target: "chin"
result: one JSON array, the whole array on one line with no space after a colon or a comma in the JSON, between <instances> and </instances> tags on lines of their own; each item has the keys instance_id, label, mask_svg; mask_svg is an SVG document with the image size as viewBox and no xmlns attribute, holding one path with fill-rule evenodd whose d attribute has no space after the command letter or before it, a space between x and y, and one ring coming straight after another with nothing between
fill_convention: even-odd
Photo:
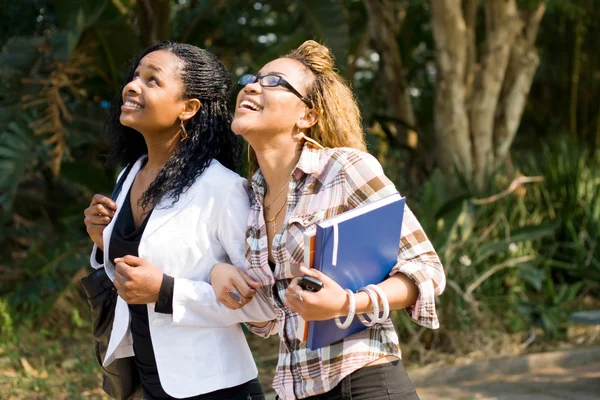
<instances>
[{"instance_id":1,"label":"chin","mask_svg":"<svg viewBox=\"0 0 600 400\"><path fill-rule=\"evenodd\" d=\"M129 127L135 129L136 129L134 125L136 124L134 123L132 123L131 119L126 116L125 117L122 113L119 119L119 120L122 126Z\"/></svg>"},{"instance_id":2,"label":"chin","mask_svg":"<svg viewBox=\"0 0 600 400\"><path fill-rule=\"evenodd\" d=\"M247 125L240 121L240 120L236 118L232 121L231 128L232 130L235 134L240 136L245 137L247 132L248 132L248 128Z\"/></svg>"}]
</instances>

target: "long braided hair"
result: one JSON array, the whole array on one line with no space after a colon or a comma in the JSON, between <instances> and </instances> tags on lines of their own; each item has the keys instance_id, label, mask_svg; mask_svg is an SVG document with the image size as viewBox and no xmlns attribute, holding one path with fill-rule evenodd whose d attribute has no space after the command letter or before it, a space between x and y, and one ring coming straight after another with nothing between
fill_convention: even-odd
<instances>
[{"instance_id":1,"label":"long braided hair","mask_svg":"<svg viewBox=\"0 0 600 400\"><path fill-rule=\"evenodd\" d=\"M231 130L231 115L228 109L228 103L231 86L231 78L222 63L211 53L192 45L167 41L163 41L147 48L135 57L126 78L121 87L121 94L125 85L131 81L141 59L148 54L158 50L168 51L177 56L182 62L180 74L184 87L183 98L197 98L202 103L199 111L187 121L186 130L189 138L181 141L173 154L140 199L140 205L145 208L156 205L164 198L172 198L171 206L179 200L180 195L187 190L209 165L214 158L226 167L234 171L239 168L242 145L239 139ZM123 100L120 94L112 103L106 127L111 146L110 160L122 166L134 162L141 156L148 153L144 138L138 131L122 125L119 121Z\"/></svg>"}]
</instances>

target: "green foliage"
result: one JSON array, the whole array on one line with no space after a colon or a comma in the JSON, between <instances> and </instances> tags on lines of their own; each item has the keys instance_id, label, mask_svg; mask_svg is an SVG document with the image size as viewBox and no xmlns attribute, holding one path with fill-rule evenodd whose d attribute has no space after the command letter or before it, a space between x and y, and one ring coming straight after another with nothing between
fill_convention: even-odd
<instances>
[{"instance_id":1,"label":"green foliage","mask_svg":"<svg viewBox=\"0 0 600 400\"><path fill-rule=\"evenodd\" d=\"M27 120L23 121L10 122L4 131L0 133L0 221L5 221L9 218L9 214L12 209L12 204L19 184L28 164L35 160L35 155L36 141L27 127Z\"/></svg>"},{"instance_id":2,"label":"green foliage","mask_svg":"<svg viewBox=\"0 0 600 400\"><path fill-rule=\"evenodd\" d=\"M600 222L600 171L597 152L591 152L563 137L544 146L539 156L522 160L518 163L528 176L544 176L544 181L519 188L507 196L481 204L465 185L450 184L439 172L435 172L423 186L412 207L439 254L445 267L448 283L439 305L438 314L449 330L461 332L494 327L505 332L527 331L532 326L540 327L551 337L564 337L569 312L573 311L578 297L584 292L598 294L600 278L598 271L599 250L597 245ZM489 189L489 195L502 192L509 184L501 174Z\"/></svg>"},{"instance_id":3,"label":"green foliage","mask_svg":"<svg viewBox=\"0 0 600 400\"><path fill-rule=\"evenodd\" d=\"M95 191L109 192L114 180L113 171L104 168L98 156L106 147L102 133L106 110L100 106L103 99L114 94L118 81L108 85L92 60L98 58L96 37L108 28L114 27L115 12L111 1L58 2L53 9L56 24L42 34L11 38L0 53L0 82L3 89L0 93L0 263L3 329L11 329L11 323L36 324L56 309L57 301L67 292L77 271L87 267L87 254L90 246L82 224L82 211ZM82 323L75 309L63 310L76 325Z\"/></svg>"},{"instance_id":4,"label":"green foliage","mask_svg":"<svg viewBox=\"0 0 600 400\"><path fill-rule=\"evenodd\" d=\"M559 269L556 276L570 282L583 281L597 286L600 282L600 249L598 245L600 238L600 154L596 151L566 140L559 140L543 145L543 157L532 162L531 169L538 169L546 178L547 191L543 195L543 199L549 206L548 213L559 227L553 241L544 243L545 250L552 253L553 266Z\"/></svg>"},{"instance_id":5,"label":"green foliage","mask_svg":"<svg viewBox=\"0 0 600 400\"><path fill-rule=\"evenodd\" d=\"M406 195L444 263L448 279L447 290L439 300L442 334L428 333L421 337L424 348L435 345L434 338L451 348L442 336L483 330L487 333L523 332L538 326L554 338L564 335L567 314L584 292L598 296L600 277L599 227L600 223L600 166L596 146L600 137L598 71L598 4L587 0L549 2L538 40L541 60L513 154L515 169L529 176L544 176L545 182L530 184L499 200L479 205L475 200L505 190L514 174L510 168L499 170L482 192L475 192L471 183L458 176L453 184L437 170L429 151L435 146L433 104L436 80L430 1L396 2L405 5L406 17L397 38L418 124L418 148L401 147L369 128L395 119L387 113L387 88L382 85L380 59L369 40L365 4L359 0L212 1L171 1L170 26L171 38L204 47L218 55L235 77L249 70L254 71L310 38L331 46L340 68L357 93L370 146L402 193ZM132 1L53 1L31 0L24 2L4 2L0 14L7 23L0 27L0 182L0 317L2 337L16 338L19 326L36 327L61 319L67 327L85 327L84 307L73 294L78 274L87 267L90 245L82 223L82 212L94 192L108 193L114 181L114 170L104 167L103 156L107 149L102 130L108 103L117 94L131 57L140 49L144 34L137 24L137 10ZM593 146L589 150L563 139L538 147L552 132L568 132L574 119L578 124L578 141ZM574 54L563 52L574 47L577 31L582 41L580 89L572 96ZM537 0L519 2L527 12L537 7ZM403 333L415 331L413 325L399 325ZM572 119L567 112L575 101Z\"/></svg>"}]
</instances>

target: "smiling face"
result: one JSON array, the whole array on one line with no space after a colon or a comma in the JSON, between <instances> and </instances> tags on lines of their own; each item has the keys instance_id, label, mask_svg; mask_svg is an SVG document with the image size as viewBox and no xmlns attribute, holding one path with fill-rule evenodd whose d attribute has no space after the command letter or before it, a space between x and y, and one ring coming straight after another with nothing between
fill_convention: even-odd
<instances>
[{"instance_id":1,"label":"smiling face","mask_svg":"<svg viewBox=\"0 0 600 400\"><path fill-rule=\"evenodd\" d=\"M282 86L270 87L262 87L258 81L247 85L241 89L237 97L236 106L232 128L235 133L242 136L251 143L258 138L268 139L274 133L289 133L306 127L305 122L306 116L309 111L307 105L288 89ZM265 65L257 74L262 76L271 74L281 76L299 92L304 98L308 95L307 88L312 78L309 71L298 61L287 58L279 58Z\"/></svg>"},{"instance_id":2,"label":"smiling face","mask_svg":"<svg viewBox=\"0 0 600 400\"><path fill-rule=\"evenodd\" d=\"M179 129L179 119L186 107L187 100L183 98L184 89L183 82L181 78L182 60L172 53L164 50L159 50L148 54L140 61L134 73L133 79L122 90L123 104L121 110L120 121L122 125L132 128L145 135L168 132L176 135Z\"/></svg>"}]
</instances>

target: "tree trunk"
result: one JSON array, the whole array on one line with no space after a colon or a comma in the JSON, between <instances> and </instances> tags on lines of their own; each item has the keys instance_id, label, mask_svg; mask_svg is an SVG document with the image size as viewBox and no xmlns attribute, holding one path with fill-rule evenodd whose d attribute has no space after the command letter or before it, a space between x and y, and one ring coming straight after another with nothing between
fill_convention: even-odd
<instances>
[{"instance_id":1,"label":"tree trunk","mask_svg":"<svg viewBox=\"0 0 600 400\"><path fill-rule=\"evenodd\" d=\"M486 34L480 64L477 60L475 29L477 13L480 2L476 0L466 0L464 18L461 0L432 0L432 14L434 41L436 45L437 81L435 105L435 123L438 157L442 171L451 172L456 165L467 178L472 178L478 187L482 187L486 178L506 157L519 125L534 74L540 61L534 44L540 22L545 10L545 2L541 2L526 24L519 15L515 0L487 0L482 2L485 13Z\"/></svg>"},{"instance_id":2,"label":"tree trunk","mask_svg":"<svg viewBox=\"0 0 600 400\"><path fill-rule=\"evenodd\" d=\"M491 171L495 165L494 153L493 148L495 115L512 47L523 24L517 14L515 0L492 0L485 2L486 20L486 42L481 71L476 78L473 92L470 100L469 115L471 123L471 132L474 153L475 181L478 186L482 186L484 179Z\"/></svg>"},{"instance_id":3,"label":"tree trunk","mask_svg":"<svg viewBox=\"0 0 600 400\"><path fill-rule=\"evenodd\" d=\"M465 9L465 19L467 30L467 54L465 78L466 92L466 97L470 96L474 80L477 57L476 36L476 22L477 14L480 4L480 0L466 0Z\"/></svg>"},{"instance_id":4,"label":"tree trunk","mask_svg":"<svg viewBox=\"0 0 600 400\"><path fill-rule=\"evenodd\" d=\"M527 22L525 35L518 38L514 45L508 67L500 102L496 115L494 138L495 159L497 163L502 163L506 158L519 126L536 70L539 64L539 58L535 43L540 24L546 8L546 3L540 3Z\"/></svg>"},{"instance_id":5,"label":"tree trunk","mask_svg":"<svg viewBox=\"0 0 600 400\"><path fill-rule=\"evenodd\" d=\"M575 28L575 33L573 55L573 69L571 79L570 117L570 128L572 137L577 141L580 136L577 124L578 114L579 87L581 63L581 51L583 42L584 34L583 22L579 19L576 23Z\"/></svg>"},{"instance_id":6,"label":"tree trunk","mask_svg":"<svg viewBox=\"0 0 600 400\"><path fill-rule=\"evenodd\" d=\"M363 0L369 17L368 27L372 42L380 56L380 69L387 92L389 112L396 120L400 120L401 124L396 124L395 132L405 132L404 137L416 129L417 122L404 73L400 50L396 37L399 32L402 21L402 13L396 12L393 0ZM396 136L395 141L404 143L407 139L401 140Z\"/></svg>"},{"instance_id":7,"label":"tree trunk","mask_svg":"<svg viewBox=\"0 0 600 400\"><path fill-rule=\"evenodd\" d=\"M435 131L437 155L442 171L451 172L456 165L469 178L473 171L472 146L469 134L469 122L466 109L465 76L467 61L467 47L468 43L467 28L462 13L460 0L432 0L433 35L436 45L436 60L437 64L435 108Z\"/></svg>"}]
</instances>

